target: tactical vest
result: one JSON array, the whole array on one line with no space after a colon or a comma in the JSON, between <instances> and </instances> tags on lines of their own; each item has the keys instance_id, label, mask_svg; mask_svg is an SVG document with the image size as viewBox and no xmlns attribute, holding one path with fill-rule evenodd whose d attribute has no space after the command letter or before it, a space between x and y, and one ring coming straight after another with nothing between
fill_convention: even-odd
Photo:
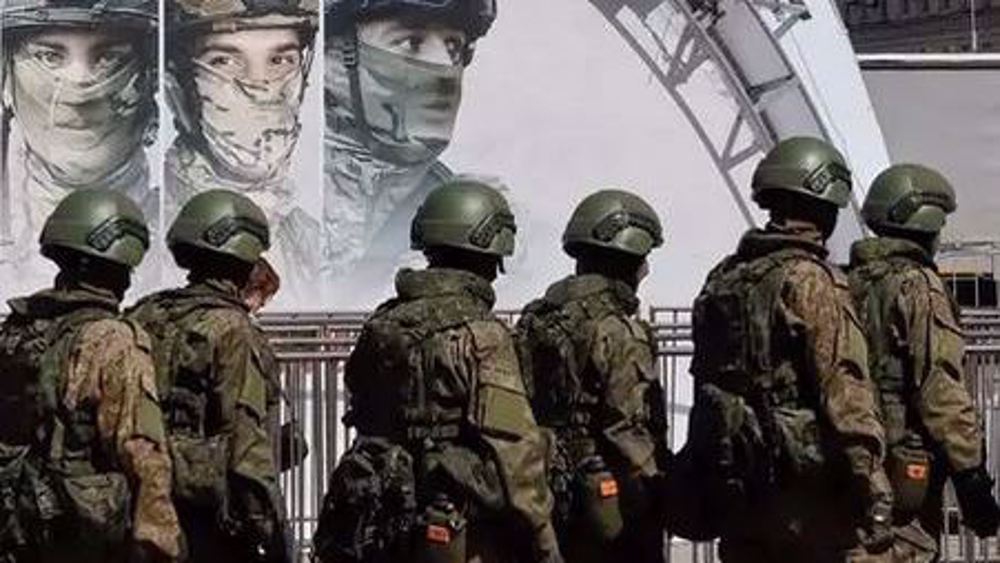
<instances>
[{"instance_id":1,"label":"tactical vest","mask_svg":"<svg viewBox=\"0 0 1000 563\"><path fill-rule=\"evenodd\" d=\"M98 443L97 406L85 400L70 411L62 401L68 360L76 348L78 336L88 323L114 318L115 312L103 308L85 306L60 316L34 318L17 313L11 315L0 330L0 494L0 552L16 561L31 554L63 549L74 549L81 561L107 556L124 546L131 521L129 488L126 477Z\"/></svg>"},{"instance_id":2,"label":"tactical vest","mask_svg":"<svg viewBox=\"0 0 1000 563\"><path fill-rule=\"evenodd\" d=\"M892 446L903 440L908 428L913 426L907 412L913 396L912 379L906 377L907 368L904 364L905 352L898 349L883 321L890 319L905 273L915 267L903 260L884 260L867 264L851 272L851 293L867 336L870 373L877 390L886 433L887 445Z\"/></svg>"},{"instance_id":3,"label":"tactical vest","mask_svg":"<svg viewBox=\"0 0 1000 563\"><path fill-rule=\"evenodd\" d=\"M443 384L431 370L435 359L433 337L443 332L463 327L475 322L494 320L488 308L473 299L456 298L452 299L421 299L409 301L393 300L380 307L366 323L363 337L371 347L368 351L375 365L373 372L349 382L352 386L351 408L346 420L365 435L383 437L399 444L417 446L425 440L455 440L461 434L466 416L466 402L461 400L448 404L441 404L433 398L437 390L433 387ZM455 395L458 390L444 389L445 394Z\"/></svg>"},{"instance_id":4,"label":"tactical vest","mask_svg":"<svg viewBox=\"0 0 1000 563\"><path fill-rule=\"evenodd\" d=\"M884 322L893 318L896 301L907 273L923 269L908 259L892 258L868 263L851 271L851 289L853 298L867 336L870 372L876 388L887 443L886 470L894 490L897 519L922 509L930 485L931 455L928 446L930 442L915 406L915 399L918 394L914 378L906 376L913 371L906 344L894 341L894 333Z\"/></svg>"},{"instance_id":5,"label":"tactical vest","mask_svg":"<svg viewBox=\"0 0 1000 563\"><path fill-rule=\"evenodd\" d=\"M814 377L804 377L810 368L805 355L805 345L780 321L783 286L788 272L797 263L807 260L820 266L830 274L832 282L846 289L846 278L813 254L799 248L786 248L749 260L737 256L729 258L710 274L705 287L694 303L693 320L695 352L691 366L696 385L696 397L692 420L698 419L701 427L719 429L717 434L698 428L692 430L693 442L724 437L723 444L692 444L707 451L726 451L718 461L725 479L743 482L737 486L747 498L769 495L768 489L804 479L820 482L825 474L824 442L822 436L820 392Z\"/></svg>"},{"instance_id":6,"label":"tactical vest","mask_svg":"<svg viewBox=\"0 0 1000 563\"><path fill-rule=\"evenodd\" d=\"M228 444L226 435L209 432L207 425L210 394L214 385L212 369L213 345L207 338L207 319L212 312L221 309L243 310L238 302L216 295L190 292L183 289L158 293L139 302L128 314L145 328L152 341L157 383L174 471L174 496L183 506L215 509L225 503L227 494Z\"/></svg>"},{"instance_id":7,"label":"tactical vest","mask_svg":"<svg viewBox=\"0 0 1000 563\"><path fill-rule=\"evenodd\" d=\"M530 361L533 387L532 406L539 424L555 430L557 436L572 454L574 464L580 462L584 457L598 453L594 437L600 435L598 412L606 391L604 381L597 377L588 377L586 373L600 323L613 316L624 316L620 305L610 291L600 291L581 298L558 303L542 300L525 311L525 325L520 345L527 349L523 361ZM650 341L649 329L633 319L624 319L637 338Z\"/></svg>"},{"instance_id":8,"label":"tactical vest","mask_svg":"<svg viewBox=\"0 0 1000 563\"><path fill-rule=\"evenodd\" d=\"M698 383L711 383L726 391L746 397L760 390L771 406L817 406L818 390L802 388L799 376L807 367L792 334L776 324L781 304L784 281L790 268L804 259L821 266L836 280L842 276L813 254L801 249L787 248L750 260L734 257L728 259L710 274L705 287L694 303L693 318L693 334L695 351L690 370Z\"/></svg>"}]
</instances>

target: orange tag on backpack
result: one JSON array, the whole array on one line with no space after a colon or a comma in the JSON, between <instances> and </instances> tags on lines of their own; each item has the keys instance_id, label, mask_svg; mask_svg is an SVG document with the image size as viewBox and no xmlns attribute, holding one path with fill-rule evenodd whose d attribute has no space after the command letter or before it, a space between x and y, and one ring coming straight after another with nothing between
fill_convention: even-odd
<instances>
[{"instance_id":1,"label":"orange tag on backpack","mask_svg":"<svg viewBox=\"0 0 1000 563\"><path fill-rule=\"evenodd\" d=\"M617 482L613 479L607 479L601 481L600 486L600 492L601 498L607 498L617 496L619 492Z\"/></svg>"},{"instance_id":2,"label":"orange tag on backpack","mask_svg":"<svg viewBox=\"0 0 1000 563\"><path fill-rule=\"evenodd\" d=\"M426 539L430 542L445 545L451 543L451 533L449 529L442 526L432 525L428 525L426 532Z\"/></svg>"},{"instance_id":3,"label":"orange tag on backpack","mask_svg":"<svg viewBox=\"0 0 1000 563\"><path fill-rule=\"evenodd\" d=\"M907 464L906 469L906 474L909 479L919 481L927 480L928 474L928 467L923 464Z\"/></svg>"}]
</instances>

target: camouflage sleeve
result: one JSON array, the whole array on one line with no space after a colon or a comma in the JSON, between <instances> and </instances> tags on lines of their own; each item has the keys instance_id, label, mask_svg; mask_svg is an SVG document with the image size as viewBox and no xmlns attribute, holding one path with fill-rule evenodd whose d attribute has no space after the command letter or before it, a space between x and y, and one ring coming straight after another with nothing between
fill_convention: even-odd
<instances>
[{"instance_id":1,"label":"camouflage sleeve","mask_svg":"<svg viewBox=\"0 0 1000 563\"><path fill-rule=\"evenodd\" d=\"M553 499L545 476L545 462L547 446L533 416L522 381L513 341L507 328L499 322L474 323L471 328L470 365L474 377L469 409L470 422L481 431L483 440L493 451L504 481L509 503L513 510L534 533L535 555L537 560L544 560L558 549L551 518Z\"/></svg>"},{"instance_id":2,"label":"camouflage sleeve","mask_svg":"<svg viewBox=\"0 0 1000 563\"><path fill-rule=\"evenodd\" d=\"M525 390L530 402L534 396L534 368L531 350L531 328L533 320L533 314L526 308L517 322L513 335L521 373L521 377Z\"/></svg>"},{"instance_id":3,"label":"camouflage sleeve","mask_svg":"<svg viewBox=\"0 0 1000 563\"><path fill-rule=\"evenodd\" d=\"M950 300L939 278L931 271L916 271L902 283L897 303L903 334L908 345L914 380L916 408L930 436L944 452L953 471L959 471L980 466L983 461L983 438L978 417L971 397L963 382L963 365L964 343L963 334L955 319Z\"/></svg>"},{"instance_id":4,"label":"camouflage sleeve","mask_svg":"<svg viewBox=\"0 0 1000 563\"><path fill-rule=\"evenodd\" d=\"M658 460L666 448L665 422L662 409L662 389L653 372L653 353L649 337L641 325L631 323L626 319L610 317L599 324L591 355L591 362L602 380L605 390L600 412L600 422L606 442L629 467L632 474L653 477L659 472Z\"/></svg>"},{"instance_id":5,"label":"camouflage sleeve","mask_svg":"<svg viewBox=\"0 0 1000 563\"><path fill-rule=\"evenodd\" d=\"M888 483L882 467L885 450L884 430L879 417L873 384L868 371L866 340L850 300L846 281L838 271L830 272L818 264L803 260L790 270L784 284L782 300L785 318L791 333L804 340L806 365L815 374L820 406L846 455L860 486L872 495L887 493Z\"/></svg>"},{"instance_id":6,"label":"camouflage sleeve","mask_svg":"<svg viewBox=\"0 0 1000 563\"><path fill-rule=\"evenodd\" d=\"M151 358L149 337L137 327L118 321L109 320L91 323L82 332L72 360L64 399L69 406L88 399L98 403L98 432L106 450L113 453L132 482L134 494L133 535L137 542L153 547L171 561L179 558L181 550L181 532L171 497L171 461L166 448L162 416L156 394L154 365Z\"/></svg>"},{"instance_id":7,"label":"camouflage sleeve","mask_svg":"<svg viewBox=\"0 0 1000 563\"><path fill-rule=\"evenodd\" d=\"M281 507L274 453L274 440L268 427L268 406L269 378L264 372L260 353L255 347L260 344L255 338L251 328L240 323L223 333L217 341L215 349L216 375L214 395L217 412L218 431L229 436L229 487L230 515L242 529L242 533L250 535L253 540L265 543L276 542L282 532L278 521Z\"/></svg>"}]
</instances>

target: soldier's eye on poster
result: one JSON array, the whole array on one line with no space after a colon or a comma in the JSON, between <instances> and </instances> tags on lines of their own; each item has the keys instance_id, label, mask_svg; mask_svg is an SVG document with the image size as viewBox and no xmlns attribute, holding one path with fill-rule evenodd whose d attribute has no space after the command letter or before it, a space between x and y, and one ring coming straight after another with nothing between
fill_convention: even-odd
<instances>
[{"instance_id":1,"label":"soldier's eye on poster","mask_svg":"<svg viewBox=\"0 0 1000 563\"><path fill-rule=\"evenodd\" d=\"M0 126L0 270L5 296L32 291L51 280L56 268L39 255L38 238L45 219L66 195L80 188L100 188L122 192L138 203L153 225L159 214L158 183L151 171L149 152L156 141L157 42L158 8L156 0L74 0L54 3L47 0L6 0L2 5L2 90L3 114ZM138 274L147 279L154 274L147 268Z\"/></svg>"}]
</instances>

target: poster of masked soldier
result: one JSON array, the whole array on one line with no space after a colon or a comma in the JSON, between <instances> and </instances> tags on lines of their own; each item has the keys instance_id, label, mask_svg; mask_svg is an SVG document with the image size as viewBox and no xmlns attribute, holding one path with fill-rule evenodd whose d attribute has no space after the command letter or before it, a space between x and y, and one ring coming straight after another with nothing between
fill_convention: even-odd
<instances>
[{"instance_id":1,"label":"poster of masked soldier","mask_svg":"<svg viewBox=\"0 0 1000 563\"><path fill-rule=\"evenodd\" d=\"M33 289L50 281L55 272L39 254L38 239L44 219L68 193L83 188L109 189L126 195L139 204L155 233L159 214L158 183L146 157L156 138L157 1L153 0L8 0L0 2L2 49L2 122L0 126L0 278L8 295ZM138 273L140 277L152 278L148 265Z\"/></svg>"},{"instance_id":2,"label":"poster of masked soldier","mask_svg":"<svg viewBox=\"0 0 1000 563\"><path fill-rule=\"evenodd\" d=\"M408 246L408 222L427 193L454 175L439 158L450 143L459 110L465 68L472 63L475 44L491 28L497 12L494 0L445 1L411 0L326 0L325 90L326 126L324 137L324 275L338 286L347 282L349 291L335 293L352 301L367 289L382 287Z\"/></svg>"},{"instance_id":3,"label":"poster of masked soldier","mask_svg":"<svg viewBox=\"0 0 1000 563\"><path fill-rule=\"evenodd\" d=\"M228 189L247 195L267 213L272 229L270 260L285 283L279 302L304 302L318 271L320 221L307 212L308 191L319 184L318 146L310 144L303 122L320 113L319 107L309 108L306 100L319 12L315 0L256 1L252 0L166 0L166 74L164 86L176 134L164 160L165 216L169 222L183 204L196 194L211 189Z\"/></svg>"}]
</instances>

